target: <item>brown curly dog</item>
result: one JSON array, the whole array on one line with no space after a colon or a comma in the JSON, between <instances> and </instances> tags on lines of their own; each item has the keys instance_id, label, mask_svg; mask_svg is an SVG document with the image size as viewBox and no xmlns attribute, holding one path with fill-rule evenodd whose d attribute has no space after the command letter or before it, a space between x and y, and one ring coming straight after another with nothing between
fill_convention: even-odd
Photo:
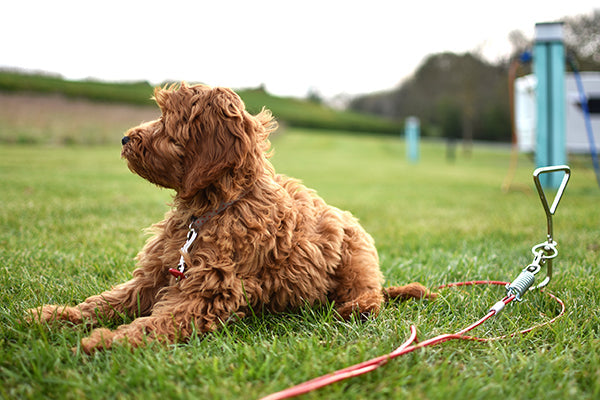
<instances>
[{"instance_id":1,"label":"brown curly dog","mask_svg":"<svg viewBox=\"0 0 600 400\"><path fill-rule=\"evenodd\" d=\"M235 316L242 317L251 310L277 312L332 301L342 318L378 312L386 298L420 298L433 295L419 283L384 290L374 241L351 214L328 205L312 191L297 181L275 173L266 153L270 146L268 136L276 127L270 112L265 110L254 116L248 113L242 100L231 90L200 85L189 86L184 84L155 90L154 97L162 112L161 118L130 129L122 141L122 156L132 171L156 185L175 190L174 204L163 220L152 227L153 234L137 257L137 267L131 280L73 307L48 305L29 311L31 319L44 321L57 320L93 324L127 315L136 319L113 330L98 328L81 341L81 349L87 353L124 341L135 347L153 340L171 343L187 339L193 332L210 332Z\"/></svg>"}]
</instances>

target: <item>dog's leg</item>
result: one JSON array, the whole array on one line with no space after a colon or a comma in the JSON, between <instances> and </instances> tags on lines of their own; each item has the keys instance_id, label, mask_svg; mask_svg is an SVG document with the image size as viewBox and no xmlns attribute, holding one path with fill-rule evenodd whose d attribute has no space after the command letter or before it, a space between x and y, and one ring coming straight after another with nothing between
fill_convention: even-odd
<instances>
[{"instance_id":1,"label":"dog's leg","mask_svg":"<svg viewBox=\"0 0 600 400\"><path fill-rule=\"evenodd\" d=\"M411 298L420 299L422 298L433 299L437 298L437 294L429 291L426 287L417 282L413 282L404 286L394 287L390 287L385 289L375 290L367 290L352 299L341 304L337 309L338 313L345 319L348 319L352 314L356 314L362 317L368 314L377 314L383 301L387 301L391 299L407 300Z\"/></svg>"},{"instance_id":2,"label":"dog's leg","mask_svg":"<svg viewBox=\"0 0 600 400\"><path fill-rule=\"evenodd\" d=\"M150 316L138 318L128 324L120 326L114 331L104 328L95 329L90 336L81 340L81 350L89 355L98 350L103 350L111 348L116 344L125 343L132 347L142 346L147 342L175 343L190 337L194 331L201 333L211 332L218 328L221 321L227 321L229 313L224 313L217 317L213 315L200 317L196 315L194 311L187 309L188 305L183 305L170 310L160 306L160 302ZM202 307L203 302L199 301L195 306Z\"/></svg>"},{"instance_id":3,"label":"dog's leg","mask_svg":"<svg viewBox=\"0 0 600 400\"><path fill-rule=\"evenodd\" d=\"M193 329L193 316L176 311L169 313L164 313L155 311L150 316L137 318L129 324L119 326L116 330L112 330L105 328L98 328L92 331L90 336L81 340L81 349L85 354L90 354L96 351L109 349L116 345L126 343L133 348L142 346L147 342L155 341L165 343L174 343L190 336Z\"/></svg>"},{"instance_id":4,"label":"dog's leg","mask_svg":"<svg viewBox=\"0 0 600 400\"><path fill-rule=\"evenodd\" d=\"M83 302L75 306L47 305L29 310L28 314L31 321L43 322L54 320L65 320L76 324L87 323L95 324L104 319L111 320L123 315L134 316L147 315L156 300L157 291L167 283L166 279L159 286L154 280L139 274L139 276L106 292L89 297Z\"/></svg>"},{"instance_id":5,"label":"dog's leg","mask_svg":"<svg viewBox=\"0 0 600 400\"><path fill-rule=\"evenodd\" d=\"M94 324L103 319L112 319L124 314L130 316L148 315L152 306L157 300L157 292L168 284L169 276L166 272L160 257L163 251L164 237L160 231L165 223L160 223L155 225L158 234L151 238L138 256L138 267L133 273L133 279L100 294L89 297L83 302L75 306L48 305L28 310L28 320L41 322L55 320L63 320L78 324L85 322Z\"/></svg>"},{"instance_id":6,"label":"dog's leg","mask_svg":"<svg viewBox=\"0 0 600 400\"><path fill-rule=\"evenodd\" d=\"M377 314L384 300L381 288L383 277L379 269L379 262L377 252L371 238L358 225L345 228L344 242L342 248L341 264L337 270L335 278L337 282L333 299L337 305L337 310L342 318L347 319L353 314L363 315L372 314Z\"/></svg>"},{"instance_id":7,"label":"dog's leg","mask_svg":"<svg viewBox=\"0 0 600 400\"><path fill-rule=\"evenodd\" d=\"M157 341L163 343L174 343L183 341L191 336L194 332L201 333L211 332L217 329L234 314L242 315L241 310L246 304L241 283L234 282L234 287L218 287L214 286L210 288L196 282L186 287L192 278L188 277L184 284L166 289L161 300L155 304L150 315L136 319L129 324L123 325L113 331L103 328L95 329L90 336L81 340L81 350L88 354L98 350L110 349L113 345L125 342L134 347L142 346L147 342ZM206 290L198 290L201 285Z\"/></svg>"}]
</instances>

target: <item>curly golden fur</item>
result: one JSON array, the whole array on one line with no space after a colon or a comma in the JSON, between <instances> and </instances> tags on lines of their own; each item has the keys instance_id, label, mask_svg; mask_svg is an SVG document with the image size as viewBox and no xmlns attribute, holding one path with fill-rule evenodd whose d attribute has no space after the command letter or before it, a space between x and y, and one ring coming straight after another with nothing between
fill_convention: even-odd
<instances>
[{"instance_id":1,"label":"curly golden fur","mask_svg":"<svg viewBox=\"0 0 600 400\"><path fill-rule=\"evenodd\" d=\"M230 89L183 84L155 90L154 97L162 112L160 119L137 126L128 131L123 141L122 155L133 172L159 186L175 190L174 204L163 220L152 227L153 234L137 257L137 267L131 280L73 307L48 305L30 311L32 318L45 321L58 320L92 324L129 314L134 320L113 330L98 328L80 343L82 350L88 353L125 341L136 347L148 341L174 342L185 340L194 332L210 332L234 316L243 317L250 309L277 312L332 301L341 317L348 318L354 313L376 313L387 297L402 298L431 296L427 289L416 283L384 290L374 241L351 214L328 205L314 192L297 181L275 173L266 153L270 147L268 136L276 127L270 112L265 110L256 115L249 114L240 98ZM184 253L187 266L187 278L178 281L168 273L169 268L177 266L191 219L218 208L221 203L229 201L235 202L203 225L188 254Z\"/></svg>"}]
</instances>

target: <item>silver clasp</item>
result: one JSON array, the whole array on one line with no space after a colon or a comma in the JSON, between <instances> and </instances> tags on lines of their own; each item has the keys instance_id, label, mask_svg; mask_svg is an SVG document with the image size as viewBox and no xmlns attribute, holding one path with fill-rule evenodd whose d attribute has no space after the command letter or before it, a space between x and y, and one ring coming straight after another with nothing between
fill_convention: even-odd
<instances>
[{"instance_id":1,"label":"silver clasp","mask_svg":"<svg viewBox=\"0 0 600 400\"><path fill-rule=\"evenodd\" d=\"M180 257L178 268L179 272L184 273L186 267L184 257L183 253L184 254L188 254L189 247L193 244L194 240L197 238L197 234L196 230L192 227L192 224L190 224L187 239L181 250L182 255Z\"/></svg>"},{"instance_id":2,"label":"silver clasp","mask_svg":"<svg viewBox=\"0 0 600 400\"><path fill-rule=\"evenodd\" d=\"M547 241L541 243L537 245L533 246L531 250L534 256L532 263L525 267L517 278L512 282L506 285L506 290L507 296L514 295L517 300L521 301L523 296L528 290L539 289L547 286L552 277L552 260L558 255L557 244L553 239L553 230L552 217L556 211L570 177L570 168L564 164L557 166L543 167L535 170L533 174L533 179L546 214L547 222ZM554 172L563 171L565 172L563 179L551 206L549 206L542 186L540 182L539 176L544 173ZM546 277L537 286L533 286L535 279L535 275L540 272L542 266L546 265Z\"/></svg>"},{"instance_id":3,"label":"silver clasp","mask_svg":"<svg viewBox=\"0 0 600 400\"><path fill-rule=\"evenodd\" d=\"M560 165L537 168L533 173L533 179L546 215L547 223L547 241L531 248L535 255L542 247L546 254L543 256L546 263L546 276L541 283L530 289L542 288L548 285L552 277L552 259L558 255L557 244L553 239L553 224L552 217L555 213L558 206L563 195L570 178L570 167L566 165ZM555 196L551 206L549 206L545 193L540 181L540 175L546 173L559 172L561 171L565 172L563 178Z\"/></svg>"},{"instance_id":4,"label":"silver clasp","mask_svg":"<svg viewBox=\"0 0 600 400\"><path fill-rule=\"evenodd\" d=\"M195 229L192 226L192 224L190 224L186 242L185 243L181 250L183 252L187 253L189 248L197 237L197 233Z\"/></svg>"}]
</instances>

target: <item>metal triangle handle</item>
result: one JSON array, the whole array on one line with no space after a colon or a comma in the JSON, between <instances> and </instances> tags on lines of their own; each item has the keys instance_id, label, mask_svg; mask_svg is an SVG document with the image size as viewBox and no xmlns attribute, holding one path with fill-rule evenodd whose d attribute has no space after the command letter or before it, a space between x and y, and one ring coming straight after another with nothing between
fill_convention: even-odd
<instances>
[{"instance_id":1,"label":"metal triangle handle","mask_svg":"<svg viewBox=\"0 0 600 400\"><path fill-rule=\"evenodd\" d=\"M547 215L554 215L561 199L570 177L570 167L566 165L559 165L555 166L551 166L538 168L532 173L537 190L545 211ZM539 176L545 173L559 172L564 171L564 176L551 206L549 207Z\"/></svg>"}]
</instances>

